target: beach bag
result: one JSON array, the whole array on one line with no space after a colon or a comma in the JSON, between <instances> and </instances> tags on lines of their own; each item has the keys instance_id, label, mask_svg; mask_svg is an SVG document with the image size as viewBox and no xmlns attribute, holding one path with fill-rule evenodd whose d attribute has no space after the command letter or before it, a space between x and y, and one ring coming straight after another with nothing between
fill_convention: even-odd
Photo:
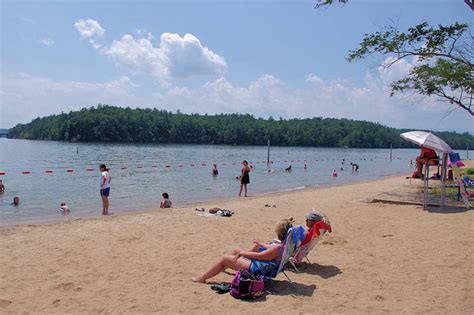
<instances>
[{"instance_id":1,"label":"beach bag","mask_svg":"<svg viewBox=\"0 0 474 315\"><path fill-rule=\"evenodd\" d=\"M237 272L233 280L232 280L230 293L234 298L241 299L255 299L262 296L265 290L264 281L262 276L256 275L245 269Z\"/></svg>"}]
</instances>

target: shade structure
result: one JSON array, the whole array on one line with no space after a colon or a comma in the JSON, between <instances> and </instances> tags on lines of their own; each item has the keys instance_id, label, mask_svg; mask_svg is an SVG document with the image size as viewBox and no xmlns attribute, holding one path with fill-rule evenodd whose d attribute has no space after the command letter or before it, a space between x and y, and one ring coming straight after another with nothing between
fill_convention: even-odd
<instances>
[{"instance_id":1,"label":"shade structure","mask_svg":"<svg viewBox=\"0 0 474 315\"><path fill-rule=\"evenodd\" d=\"M440 152L445 153L449 153L453 151L449 145L440 138L430 132L420 131L412 131L406 132L399 135L404 139L408 141L434 150Z\"/></svg>"},{"instance_id":2,"label":"shade structure","mask_svg":"<svg viewBox=\"0 0 474 315\"><path fill-rule=\"evenodd\" d=\"M445 207L445 184L447 169L448 154L453 151L448 144L438 137L430 132L420 131L411 131L400 134L400 136L404 139L408 141L431 149L442 153L442 157L441 162L442 167L440 187L441 193L440 207L443 208ZM425 163L425 175L423 180L424 184L423 191L424 189L423 208L426 208L427 204L429 184L428 185L429 177L429 165Z\"/></svg>"}]
</instances>

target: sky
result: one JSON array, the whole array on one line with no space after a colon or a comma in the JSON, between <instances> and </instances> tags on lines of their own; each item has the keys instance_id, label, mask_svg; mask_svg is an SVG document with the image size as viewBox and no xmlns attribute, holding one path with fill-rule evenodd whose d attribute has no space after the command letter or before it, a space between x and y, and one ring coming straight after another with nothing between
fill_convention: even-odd
<instances>
[{"instance_id":1,"label":"sky","mask_svg":"<svg viewBox=\"0 0 474 315\"><path fill-rule=\"evenodd\" d=\"M365 60L349 63L346 59L349 51L357 48L365 34L377 31L387 25L394 25L403 30L425 21L432 25L460 22L472 24L474 14L462 0L349 0L349 4L315 9L315 1L183 1L15 1L1 0L0 108L0 128L9 128L36 118L103 104L127 107L156 108L187 113L248 113L258 117L290 118L331 117L371 121L397 128L440 130L474 133L474 119L466 112L433 98L425 98L409 93L390 96L389 83L407 74L417 60L409 59L396 64L387 70L380 67L389 56L372 56Z\"/></svg>"}]
</instances>

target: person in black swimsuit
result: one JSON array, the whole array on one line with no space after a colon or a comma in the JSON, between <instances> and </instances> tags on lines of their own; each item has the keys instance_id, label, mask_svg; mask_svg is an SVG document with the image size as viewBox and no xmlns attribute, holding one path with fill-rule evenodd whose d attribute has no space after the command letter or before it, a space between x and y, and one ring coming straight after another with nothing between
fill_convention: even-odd
<instances>
[{"instance_id":1,"label":"person in black swimsuit","mask_svg":"<svg viewBox=\"0 0 474 315\"><path fill-rule=\"evenodd\" d=\"M245 160L242 162L243 166L243 167L241 171L241 182L239 196L241 196L242 191L244 188L245 197L247 197L247 183L248 185L250 181L249 179L249 175L250 169L247 161Z\"/></svg>"}]
</instances>

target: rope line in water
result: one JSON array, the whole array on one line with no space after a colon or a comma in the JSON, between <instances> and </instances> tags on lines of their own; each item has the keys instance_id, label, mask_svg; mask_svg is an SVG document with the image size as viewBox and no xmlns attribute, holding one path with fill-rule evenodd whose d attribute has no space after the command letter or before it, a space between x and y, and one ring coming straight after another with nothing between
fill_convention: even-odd
<instances>
[{"instance_id":1,"label":"rope line in water","mask_svg":"<svg viewBox=\"0 0 474 315\"><path fill-rule=\"evenodd\" d=\"M335 161L343 161L342 158L332 158L327 159L318 159L310 160L306 159L302 160L301 159L295 160L280 160L270 161L270 164L293 163L302 163L306 164L312 161L314 162ZM359 158L349 159L344 159L344 161L382 160L390 160L390 158L380 157L363 157ZM137 169L145 169L149 168L156 169L160 166L155 164L146 167L143 165L139 164L134 167ZM196 166L207 167L209 163L195 163L193 162L189 164L189 167L195 168ZM28 170L24 170L19 173L22 175L27 175L41 173ZM49 174L57 173L61 172L61 171L49 169L40 172L42 173ZM237 162L224 162L219 164L220 166L237 165ZM261 164L259 163L265 164L268 162L266 161L249 161L249 165ZM116 167L121 170L126 170L134 168L127 165L123 165ZM162 164L165 169L169 170L173 170L173 164ZM82 170L88 172L99 170L96 168L89 167ZM182 163L174 164L176 167L181 169L186 167L186 165ZM67 173L73 173L77 171L72 168L68 168L64 171ZM0 176L4 176L11 172L4 171L0 171ZM391 159L394 160L400 160L403 158L397 157ZM351 165L347 163L343 165ZM215 163L210 163L211 165Z\"/></svg>"}]
</instances>

